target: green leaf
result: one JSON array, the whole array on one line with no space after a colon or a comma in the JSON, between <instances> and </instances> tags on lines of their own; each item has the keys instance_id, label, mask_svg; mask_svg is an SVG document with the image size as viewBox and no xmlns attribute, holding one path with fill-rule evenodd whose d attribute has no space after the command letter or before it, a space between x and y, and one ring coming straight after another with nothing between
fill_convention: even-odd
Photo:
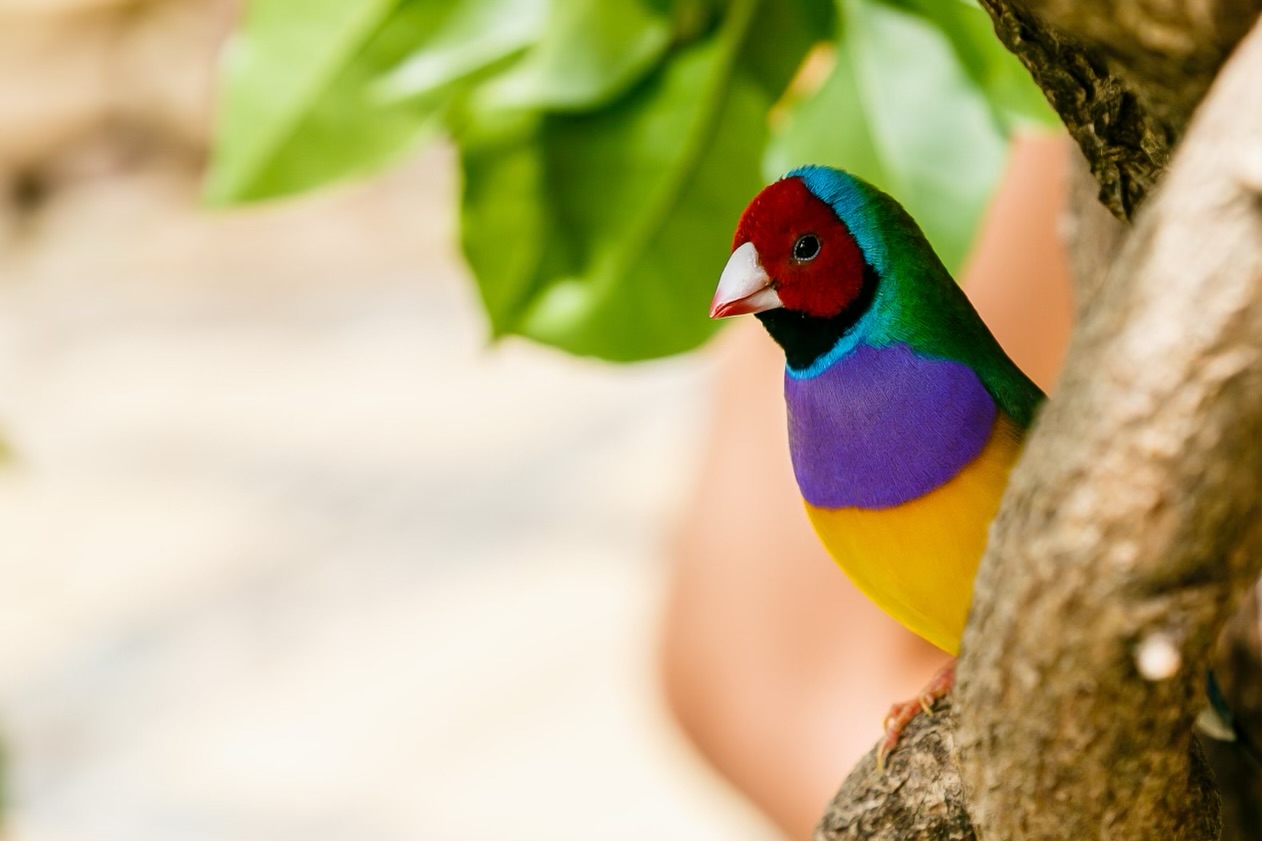
<instances>
[{"instance_id":1,"label":"green leaf","mask_svg":"<svg viewBox=\"0 0 1262 841\"><path fill-rule=\"evenodd\" d=\"M814 45L832 39L836 26L835 0L781 0L772 3L765 0L760 5L740 61L764 87L773 100L779 98L801 66L804 58Z\"/></svg>"},{"instance_id":2,"label":"green leaf","mask_svg":"<svg viewBox=\"0 0 1262 841\"><path fill-rule=\"evenodd\" d=\"M488 156L483 148L464 158L466 184L462 239L497 331L521 334L575 353L632 361L682 351L697 345L714 331L705 311L724 257L730 227L760 184L758 161L766 137L765 116L770 101L756 81L735 63L755 6L751 0L734 0L719 34L683 48L625 98L592 114L549 114L527 138L524 153L508 141ZM540 216L497 211L493 205L507 201L523 208L533 201L541 210Z\"/></svg>"},{"instance_id":3,"label":"green leaf","mask_svg":"<svg viewBox=\"0 0 1262 841\"><path fill-rule=\"evenodd\" d=\"M389 15L395 0L365 0L356 4L332 0L256 0L248 6L242 30L230 41L225 53L221 85L224 91L219 111L214 158L206 189L212 202L245 197L290 140L305 115Z\"/></svg>"},{"instance_id":4,"label":"green leaf","mask_svg":"<svg viewBox=\"0 0 1262 841\"><path fill-rule=\"evenodd\" d=\"M961 261L1002 164L1008 131L1026 121L1052 122L1041 94L994 36L984 12L967 0L499 0L255 0L226 58L215 154L206 193L214 201L238 201L288 193L379 167L443 126L456 135L464 172L461 240L497 336L514 332L579 353L624 360L669 354L695 346L713 331L705 311L735 220L761 185L759 162L770 177L803 162L839 164L892 192L917 217L949 266ZM802 57L835 38L834 61L823 82L803 95ZM768 110L784 96L774 115L774 142L767 148Z\"/></svg>"},{"instance_id":5,"label":"green leaf","mask_svg":"<svg viewBox=\"0 0 1262 841\"><path fill-rule=\"evenodd\" d=\"M839 0L845 18L831 73L814 94L795 105L766 153L766 170L776 175L805 163L821 163L843 168L885 190L899 200L917 220L946 265L954 271L961 265L1006 157L1007 139L986 98L956 58L953 48L938 29L917 15L866 0Z\"/></svg>"},{"instance_id":6,"label":"green leaf","mask_svg":"<svg viewBox=\"0 0 1262 841\"><path fill-rule=\"evenodd\" d=\"M539 108L553 110L577 110L606 104L630 87L654 67L668 49L674 34L670 14L637 0L555 0L541 40L512 70L489 85L480 95L486 106L504 108Z\"/></svg>"},{"instance_id":7,"label":"green leaf","mask_svg":"<svg viewBox=\"0 0 1262 841\"><path fill-rule=\"evenodd\" d=\"M460 145L463 186L461 205L461 246L474 275L496 338L513 330L537 281L547 232L544 199L544 165L539 134L541 120L535 114L526 112L504 116L499 122L480 121L464 134Z\"/></svg>"},{"instance_id":8,"label":"green leaf","mask_svg":"<svg viewBox=\"0 0 1262 841\"><path fill-rule=\"evenodd\" d=\"M1049 128L1061 126L1059 119L1030 75L1015 56L1004 47L995 34L994 25L989 15L971 0L883 0L888 4L916 14L935 25L949 41L959 60L972 80L986 95L1000 121L1010 129L1026 124Z\"/></svg>"},{"instance_id":9,"label":"green leaf","mask_svg":"<svg viewBox=\"0 0 1262 841\"><path fill-rule=\"evenodd\" d=\"M378 168L411 149L440 126L442 116L462 87L519 51L536 32L547 0L462 0L457 4L427 0L362 0L355 2L288 0L254 0L243 29L230 48L222 82L224 93L213 159L205 190L207 199L217 203L252 200L291 193ZM506 25L485 25L494 20L510 20L514 31L506 36Z\"/></svg>"},{"instance_id":10,"label":"green leaf","mask_svg":"<svg viewBox=\"0 0 1262 841\"><path fill-rule=\"evenodd\" d=\"M461 0L446 18L440 30L419 50L377 83L373 92L385 102L427 97L458 81L469 77L525 49L537 40L546 21L549 0ZM429 0L431 6L445 5Z\"/></svg>"}]
</instances>

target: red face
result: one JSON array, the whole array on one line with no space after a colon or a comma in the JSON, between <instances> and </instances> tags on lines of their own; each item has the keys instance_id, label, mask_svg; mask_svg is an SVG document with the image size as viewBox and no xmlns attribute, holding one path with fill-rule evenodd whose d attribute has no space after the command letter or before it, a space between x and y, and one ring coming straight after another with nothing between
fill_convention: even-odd
<instances>
[{"instance_id":1,"label":"red face","mask_svg":"<svg viewBox=\"0 0 1262 841\"><path fill-rule=\"evenodd\" d=\"M760 264L784 308L824 318L837 316L860 295L863 283L864 258L857 244L829 206L811 193L798 177L779 180L767 187L753 199L740 220L733 242L733 251L748 241L753 244Z\"/></svg>"}]
</instances>

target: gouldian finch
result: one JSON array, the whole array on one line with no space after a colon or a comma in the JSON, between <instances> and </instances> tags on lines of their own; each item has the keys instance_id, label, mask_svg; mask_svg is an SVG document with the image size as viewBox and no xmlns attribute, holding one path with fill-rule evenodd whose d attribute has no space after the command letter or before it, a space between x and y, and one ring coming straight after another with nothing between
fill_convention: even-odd
<instances>
[{"instance_id":1,"label":"gouldian finch","mask_svg":"<svg viewBox=\"0 0 1262 841\"><path fill-rule=\"evenodd\" d=\"M891 197L852 175L825 166L796 168L756 196L742 215L710 309L711 318L754 313L787 356L784 385L792 466L809 518L825 547L860 590L908 628L952 655L957 654L987 533L1029 424L1044 394L1005 354L908 213ZM953 681L953 660L917 700L892 708L878 760L893 747L903 726L948 691Z\"/></svg>"}]
</instances>

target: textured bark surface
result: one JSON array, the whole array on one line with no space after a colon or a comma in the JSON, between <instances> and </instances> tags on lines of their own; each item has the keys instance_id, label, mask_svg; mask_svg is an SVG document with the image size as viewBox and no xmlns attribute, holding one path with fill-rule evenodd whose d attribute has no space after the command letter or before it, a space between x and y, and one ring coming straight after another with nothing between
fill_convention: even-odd
<instances>
[{"instance_id":1,"label":"textured bark surface","mask_svg":"<svg viewBox=\"0 0 1262 841\"><path fill-rule=\"evenodd\" d=\"M972 841L976 838L966 808L954 737L956 718L948 700L939 703L933 716L918 716L906 729L897 749L890 754L884 773L877 769L874 754L870 753L855 767L835 797L815 831L814 841Z\"/></svg>"},{"instance_id":2,"label":"textured bark surface","mask_svg":"<svg viewBox=\"0 0 1262 841\"><path fill-rule=\"evenodd\" d=\"M1262 329L1262 108L1247 108L1262 77L1262 35L1253 31L1221 75L1156 198L1146 208L1075 335L1057 399L1047 406L1013 476L980 570L960 667L958 742L971 813L981 838L1217 839L1219 832L1218 796L1191 733L1203 692L1204 669L1221 626L1257 577L1262 553ZM1150 654L1168 665L1143 675ZM1048 808L1062 797L1073 809Z\"/></svg>"},{"instance_id":3,"label":"textured bark surface","mask_svg":"<svg viewBox=\"0 0 1262 841\"><path fill-rule=\"evenodd\" d=\"M1099 49L1090 48L1066 30L1052 26L1035 16L1027 4L1010 0L980 0L983 7L992 15L999 38L1027 67L1081 149L1099 185L1099 200L1118 217L1129 220L1163 172L1178 136L1178 125L1158 119L1136 96Z\"/></svg>"},{"instance_id":4,"label":"textured bark surface","mask_svg":"<svg viewBox=\"0 0 1262 841\"><path fill-rule=\"evenodd\" d=\"M1184 126L1230 52L1248 30L1262 7L1260 0L1134 0L1039 0L1029 4L1041 18L1059 29L1076 33L1082 41L1104 56L1108 65L1122 76L1144 106L1165 126Z\"/></svg>"},{"instance_id":5,"label":"textured bark surface","mask_svg":"<svg viewBox=\"0 0 1262 841\"><path fill-rule=\"evenodd\" d=\"M1129 220L1160 177L1193 111L1228 54L1258 16L1262 0L1044 0L980 0L995 22L997 34L1028 68L1084 153L1099 184L1099 198L1117 217Z\"/></svg>"}]
</instances>

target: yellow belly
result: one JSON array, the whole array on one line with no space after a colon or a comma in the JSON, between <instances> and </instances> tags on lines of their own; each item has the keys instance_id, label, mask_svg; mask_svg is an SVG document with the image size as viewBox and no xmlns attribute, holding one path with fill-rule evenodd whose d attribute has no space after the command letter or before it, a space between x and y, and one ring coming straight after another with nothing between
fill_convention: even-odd
<instances>
[{"instance_id":1,"label":"yellow belly","mask_svg":"<svg viewBox=\"0 0 1262 841\"><path fill-rule=\"evenodd\" d=\"M985 547L989 525L996 512L1011 468L1019 453L1022 431L1001 413L984 450L952 480L923 496L890 509L874 510L847 508L829 510L806 505L808 516L826 548L860 590L908 628L951 654L957 654L971 599L975 572Z\"/></svg>"}]
</instances>

